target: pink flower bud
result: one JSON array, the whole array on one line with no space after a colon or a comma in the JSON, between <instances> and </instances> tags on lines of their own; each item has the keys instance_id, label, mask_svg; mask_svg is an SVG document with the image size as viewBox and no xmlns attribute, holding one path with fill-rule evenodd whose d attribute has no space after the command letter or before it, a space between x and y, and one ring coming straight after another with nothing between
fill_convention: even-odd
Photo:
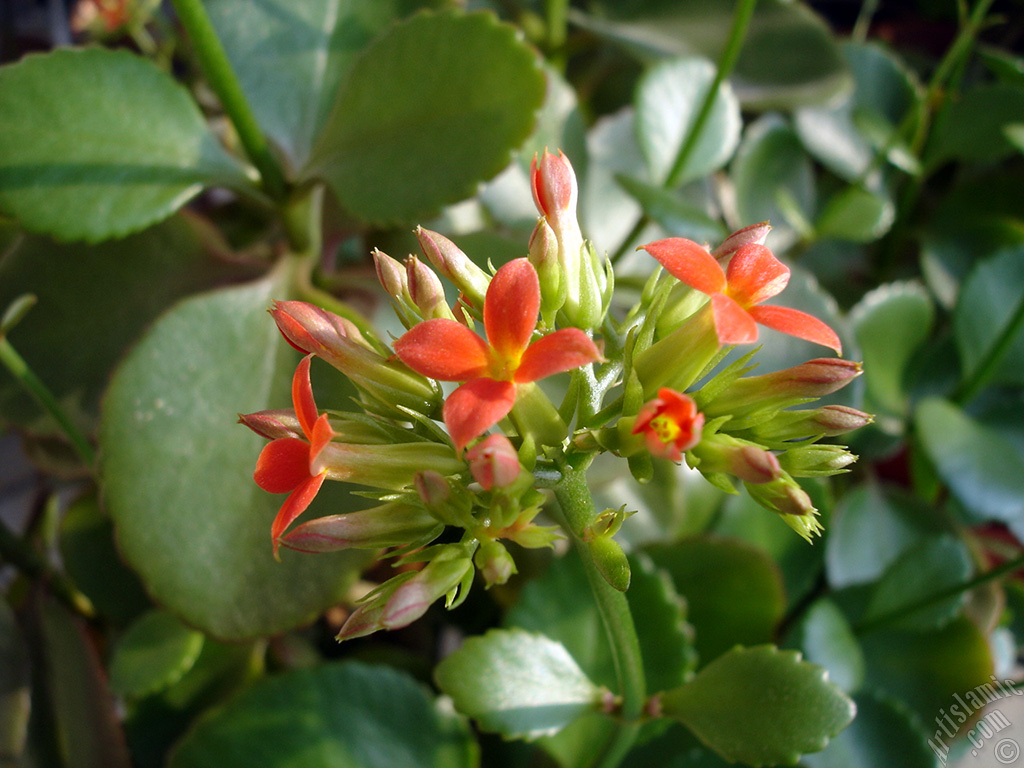
<instances>
[{"instance_id":1,"label":"pink flower bud","mask_svg":"<svg viewBox=\"0 0 1024 768\"><path fill-rule=\"evenodd\" d=\"M239 423L243 424L259 435L270 440L289 437L302 437L303 433L298 419L293 410L265 410L249 414L239 414Z\"/></svg>"},{"instance_id":2,"label":"pink flower bud","mask_svg":"<svg viewBox=\"0 0 1024 768\"><path fill-rule=\"evenodd\" d=\"M518 454L506 436L499 434L492 434L469 449L465 455L473 477L486 491L496 488L504 488L512 484L518 477L521 471Z\"/></svg>"},{"instance_id":3,"label":"pink flower bud","mask_svg":"<svg viewBox=\"0 0 1024 768\"><path fill-rule=\"evenodd\" d=\"M415 256L409 256L405 263L406 273L410 297L424 319L441 318L454 319L454 316L446 301L443 285L435 273Z\"/></svg>"},{"instance_id":4,"label":"pink flower bud","mask_svg":"<svg viewBox=\"0 0 1024 768\"><path fill-rule=\"evenodd\" d=\"M704 406L705 413L710 417L730 414L734 416L747 415L755 411L768 408L782 408L811 399L819 398L833 393L841 389L862 373L862 367L860 363L838 358L819 358L791 368L767 374L740 378L732 384L727 389Z\"/></svg>"},{"instance_id":5,"label":"pink flower bud","mask_svg":"<svg viewBox=\"0 0 1024 768\"><path fill-rule=\"evenodd\" d=\"M764 246L767 236L771 229L771 225L766 221L742 228L728 236L724 242L712 251L712 255L719 260L726 259L742 246L752 243Z\"/></svg>"},{"instance_id":6,"label":"pink flower bud","mask_svg":"<svg viewBox=\"0 0 1024 768\"><path fill-rule=\"evenodd\" d=\"M398 301L409 298L409 289L405 269L401 263L377 249L373 249L372 254L378 279L384 289L390 296Z\"/></svg>"},{"instance_id":7,"label":"pink flower bud","mask_svg":"<svg viewBox=\"0 0 1024 768\"><path fill-rule=\"evenodd\" d=\"M414 480L414 486L422 502L429 508L433 508L448 502L452 495L450 486L442 474L432 469L416 473Z\"/></svg>"},{"instance_id":8,"label":"pink flower bud","mask_svg":"<svg viewBox=\"0 0 1024 768\"><path fill-rule=\"evenodd\" d=\"M575 219L577 198L578 194L576 176L568 159L560 150L557 157L546 150L540 159L535 155L531 165L531 183L534 199L539 212L549 220L556 231L560 224L567 218Z\"/></svg>"},{"instance_id":9,"label":"pink flower bud","mask_svg":"<svg viewBox=\"0 0 1024 768\"><path fill-rule=\"evenodd\" d=\"M415 232L423 253L438 272L457 286L470 302L477 307L482 307L490 280L488 274L474 263L470 258L449 239L433 231L418 227Z\"/></svg>"},{"instance_id":10,"label":"pink flower bud","mask_svg":"<svg viewBox=\"0 0 1024 768\"><path fill-rule=\"evenodd\" d=\"M336 551L353 548L374 549L395 546L403 546L422 539L432 531L440 531L441 526L434 518L422 510L399 502L390 502L367 510L314 519L298 526L281 539L281 544L295 550L315 553Z\"/></svg>"},{"instance_id":11,"label":"pink flower bud","mask_svg":"<svg viewBox=\"0 0 1024 768\"><path fill-rule=\"evenodd\" d=\"M484 540L481 544L474 557L474 563L484 579L486 587L505 584L511 576L517 572L514 561L504 546L495 540Z\"/></svg>"}]
</instances>

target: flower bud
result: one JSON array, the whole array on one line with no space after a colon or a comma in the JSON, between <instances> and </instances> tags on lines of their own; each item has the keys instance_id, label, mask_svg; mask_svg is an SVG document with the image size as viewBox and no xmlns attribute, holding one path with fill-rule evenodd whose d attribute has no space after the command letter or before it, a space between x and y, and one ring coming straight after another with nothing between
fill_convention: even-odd
<instances>
[{"instance_id":1,"label":"flower bud","mask_svg":"<svg viewBox=\"0 0 1024 768\"><path fill-rule=\"evenodd\" d=\"M771 420L750 428L751 435L760 442L765 441L779 442L812 438L837 436L860 428L873 422L873 416L853 408L839 405L829 405L815 409L791 411L779 411Z\"/></svg>"},{"instance_id":2,"label":"flower bud","mask_svg":"<svg viewBox=\"0 0 1024 768\"><path fill-rule=\"evenodd\" d=\"M317 355L346 375L357 387L371 396L380 404L389 408L399 405L429 415L436 413L440 407L442 398L439 387L425 377L412 371L402 364L388 360L375 350L363 337L355 325L341 317L308 303L299 301L279 301L274 304L271 313L283 335L290 344L304 353Z\"/></svg>"},{"instance_id":3,"label":"flower bud","mask_svg":"<svg viewBox=\"0 0 1024 768\"><path fill-rule=\"evenodd\" d=\"M752 243L764 246L767 237L772 227L766 220L740 229L728 236L724 242L712 251L712 256L721 261L727 259L737 250L744 245Z\"/></svg>"},{"instance_id":4,"label":"flower bud","mask_svg":"<svg viewBox=\"0 0 1024 768\"><path fill-rule=\"evenodd\" d=\"M455 317L447 303L442 283L433 271L414 256L410 256L405 263L410 296L423 319L443 318L455 320Z\"/></svg>"},{"instance_id":5,"label":"flower bud","mask_svg":"<svg viewBox=\"0 0 1024 768\"><path fill-rule=\"evenodd\" d=\"M555 231L576 225L576 212L578 189L575 173L567 157L560 150L557 157L546 150L540 158L535 155L531 165L531 185L535 203L538 210L547 220Z\"/></svg>"},{"instance_id":6,"label":"flower bud","mask_svg":"<svg viewBox=\"0 0 1024 768\"><path fill-rule=\"evenodd\" d=\"M487 491L497 488L509 487L519 476L521 471L518 455L508 438L500 434L491 434L469 449L466 453L466 459L475 480Z\"/></svg>"},{"instance_id":7,"label":"flower bud","mask_svg":"<svg viewBox=\"0 0 1024 768\"><path fill-rule=\"evenodd\" d=\"M432 470L441 474L453 474L464 468L450 447L438 443L422 442L371 445L331 442L322 449L310 469L312 475L326 471L328 479L346 481L372 487L390 490L401 490L413 483L416 474L424 470Z\"/></svg>"},{"instance_id":8,"label":"flower bud","mask_svg":"<svg viewBox=\"0 0 1024 768\"><path fill-rule=\"evenodd\" d=\"M745 486L747 491L753 500L766 508L779 514L783 521L810 543L813 535L819 535L824 530L817 516L817 511L807 493L790 477L783 473L780 477L769 483Z\"/></svg>"},{"instance_id":9,"label":"flower bud","mask_svg":"<svg viewBox=\"0 0 1024 768\"><path fill-rule=\"evenodd\" d=\"M416 576L401 584L387 601L381 619L382 626L387 629L395 629L407 626L423 615L433 602L455 591L473 571L473 564L471 559L463 554L463 547L449 547L425 566Z\"/></svg>"},{"instance_id":10,"label":"flower bud","mask_svg":"<svg viewBox=\"0 0 1024 768\"><path fill-rule=\"evenodd\" d=\"M433 266L446 278L456 285L473 306L482 308L490 278L487 273L479 267L460 249L452 241L435 232L417 226L416 235L424 254Z\"/></svg>"},{"instance_id":11,"label":"flower bud","mask_svg":"<svg viewBox=\"0 0 1024 768\"><path fill-rule=\"evenodd\" d=\"M296 437L301 438L303 434L298 419L293 410L266 410L248 414L239 414L239 423L243 424L259 435L271 440L288 437Z\"/></svg>"},{"instance_id":12,"label":"flower bud","mask_svg":"<svg viewBox=\"0 0 1024 768\"><path fill-rule=\"evenodd\" d=\"M791 475L795 477L806 477L829 476L847 471L846 467L855 462L857 457L849 452L844 446L816 444L791 448L783 453L779 458L780 465Z\"/></svg>"},{"instance_id":13,"label":"flower bud","mask_svg":"<svg viewBox=\"0 0 1024 768\"><path fill-rule=\"evenodd\" d=\"M715 473L724 473L735 476L747 483L756 484L768 483L783 474L779 462L774 454L759 446L722 433L717 433L701 441L691 452L697 460L698 469L704 474Z\"/></svg>"},{"instance_id":14,"label":"flower bud","mask_svg":"<svg viewBox=\"0 0 1024 768\"><path fill-rule=\"evenodd\" d=\"M427 538L432 532L439 533L442 527L436 519L421 509L401 502L389 502L370 509L315 519L298 526L281 539L281 544L294 550L316 553L337 551L352 548L375 549L396 546L404 546Z\"/></svg>"},{"instance_id":15,"label":"flower bud","mask_svg":"<svg viewBox=\"0 0 1024 768\"><path fill-rule=\"evenodd\" d=\"M406 271L400 262L377 249L373 249L372 254L378 279L384 289L392 298L401 303L411 302L411 298Z\"/></svg>"},{"instance_id":16,"label":"flower bud","mask_svg":"<svg viewBox=\"0 0 1024 768\"><path fill-rule=\"evenodd\" d=\"M624 552L618 542L610 536L603 536L594 539L586 544L597 571L608 584L618 591L624 592L628 589L631 578L630 565Z\"/></svg>"},{"instance_id":17,"label":"flower bud","mask_svg":"<svg viewBox=\"0 0 1024 768\"><path fill-rule=\"evenodd\" d=\"M562 273L558 257L558 243L554 232L545 219L541 218L534 229L529 242L528 258L535 268L538 275L541 291L541 313L547 326L553 325L553 316L565 303L567 292L567 282Z\"/></svg>"},{"instance_id":18,"label":"flower bud","mask_svg":"<svg viewBox=\"0 0 1024 768\"><path fill-rule=\"evenodd\" d=\"M505 584L512 575L518 572L511 556L502 544L493 540L486 540L481 543L474 557L474 563L484 579L486 587Z\"/></svg>"}]
</instances>

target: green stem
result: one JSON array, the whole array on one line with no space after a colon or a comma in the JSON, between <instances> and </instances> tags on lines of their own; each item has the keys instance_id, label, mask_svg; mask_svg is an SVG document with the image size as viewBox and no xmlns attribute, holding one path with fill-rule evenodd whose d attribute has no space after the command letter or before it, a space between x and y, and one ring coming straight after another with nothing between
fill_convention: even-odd
<instances>
[{"instance_id":1,"label":"green stem","mask_svg":"<svg viewBox=\"0 0 1024 768\"><path fill-rule=\"evenodd\" d=\"M247 154L261 175L262 187L273 200L281 200L284 196L286 188L285 178L280 166L272 154L267 140L261 130L227 57L226 53L200 0L171 0L176 12L189 37L197 56L203 73L220 100L225 112L236 129L239 139Z\"/></svg>"},{"instance_id":2,"label":"green stem","mask_svg":"<svg viewBox=\"0 0 1024 768\"><path fill-rule=\"evenodd\" d=\"M992 377L1002 362L1010 347L1024 323L1024 295L1018 301L1015 311L973 372L958 388L952 398L954 402L962 406L970 401Z\"/></svg>"},{"instance_id":3,"label":"green stem","mask_svg":"<svg viewBox=\"0 0 1024 768\"><path fill-rule=\"evenodd\" d=\"M561 71L564 71L566 61L565 48L567 37L567 23L569 0L546 0L545 5L546 27L546 44L549 61Z\"/></svg>"},{"instance_id":4,"label":"green stem","mask_svg":"<svg viewBox=\"0 0 1024 768\"><path fill-rule=\"evenodd\" d=\"M1001 577L1024 566L1024 552L1016 557L965 582L953 585L869 620L856 623L853 628L857 634L864 634L877 629L887 624L954 596L971 590L977 587Z\"/></svg>"},{"instance_id":5,"label":"green stem","mask_svg":"<svg viewBox=\"0 0 1024 768\"><path fill-rule=\"evenodd\" d=\"M47 583L52 593L73 611L86 618L94 618L95 610L90 600L83 594L62 574L52 569L45 561L39 552L13 533L4 523L0 520L0 559L15 566L30 578L39 579Z\"/></svg>"},{"instance_id":6,"label":"green stem","mask_svg":"<svg viewBox=\"0 0 1024 768\"><path fill-rule=\"evenodd\" d=\"M618 765L632 747L639 732L646 694L646 687L643 663L635 627L626 596L609 585L598 571L592 559L589 548L580 536L580 532L596 518L597 514L586 478L585 470L565 466L562 482L555 488L555 495L564 516L568 535L581 559L611 647L622 700L621 712L622 718L611 741L607 744L598 764L602 768L613 768Z\"/></svg>"},{"instance_id":7,"label":"green stem","mask_svg":"<svg viewBox=\"0 0 1024 768\"><path fill-rule=\"evenodd\" d=\"M88 467L93 468L94 452L90 443L64 411L53 394L29 367L27 363L4 336L0 336L0 360L43 409L51 415L68 438L79 457Z\"/></svg>"},{"instance_id":8,"label":"green stem","mask_svg":"<svg viewBox=\"0 0 1024 768\"><path fill-rule=\"evenodd\" d=\"M704 128L712 112L719 89L724 81L729 77L739 57L756 4L757 0L740 0L736 9L728 40L718 60L715 77L706 94L695 119L691 126L662 188L671 189L678 185L687 163L696 147ZM625 253L629 246L652 220L645 212L611 257L612 263L616 263Z\"/></svg>"}]
</instances>

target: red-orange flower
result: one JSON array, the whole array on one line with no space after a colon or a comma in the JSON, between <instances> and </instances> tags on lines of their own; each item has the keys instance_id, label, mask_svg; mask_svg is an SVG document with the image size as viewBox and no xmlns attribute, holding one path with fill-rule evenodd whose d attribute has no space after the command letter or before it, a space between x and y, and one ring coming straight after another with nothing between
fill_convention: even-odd
<instances>
[{"instance_id":1,"label":"red-orange flower","mask_svg":"<svg viewBox=\"0 0 1024 768\"><path fill-rule=\"evenodd\" d=\"M272 538L275 557L279 546L278 539L284 531L310 504L326 478L327 468L317 468L317 458L334 435L326 414L319 415L313 397L309 375L312 354L301 361L293 376L292 397L295 413L305 439L290 436L275 439L264 447L258 459L253 478L262 489L272 493L290 493L272 523Z\"/></svg>"},{"instance_id":2,"label":"red-orange flower","mask_svg":"<svg viewBox=\"0 0 1024 768\"><path fill-rule=\"evenodd\" d=\"M767 247L756 243L747 243L736 250L725 271L705 248L686 238L669 238L646 244L643 248L654 257L675 277L689 286L710 296L717 335L722 344L752 343L758 339L757 324L831 348L841 355L841 343L835 332L824 323L812 316L794 309L776 306L760 306L764 301L777 295L787 286L791 271L776 258Z\"/></svg>"},{"instance_id":3,"label":"red-orange flower","mask_svg":"<svg viewBox=\"0 0 1024 768\"><path fill-rule=\"evenodd\" d=\"M695 401L687 395L668 388L660 388L657 398L647 402L640 410L633 425L632 434L643 433L649 452L654 456L677 462L682 461L682 453L693 447L700 441L705 418L698 410Z\"/></svg>"},{"instance_id":4,"label":"red-orange flower","mask_svg":"<svg viewBox=\"0 0 1024 768\"><path fill-rule=\"evenodd\" d=\"M558 330L530 343L540 309L540 289L536 271L526 258L512 260L498 270L487 289L483 309L486 340L456 321L442 318L427 320L416 325L395 342L394 347L399 358L414 371L436 380L466 382L445 399L443 418L456 448L461 451L468 443L506 416L514 405L518 385L570 370L601 359L600 351L582 330L571 328Z\"/></svg>"}]
</instances>

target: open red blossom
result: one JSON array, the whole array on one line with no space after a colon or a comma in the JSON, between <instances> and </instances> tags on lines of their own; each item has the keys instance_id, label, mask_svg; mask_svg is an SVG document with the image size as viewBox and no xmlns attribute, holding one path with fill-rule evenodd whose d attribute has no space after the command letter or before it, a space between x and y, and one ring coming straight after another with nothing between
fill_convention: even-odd
<instances>
[{"instance_id":1,"label":"open red blossom","mask_svg":"<svg viewBox=\"0 0 1024 768\"><path fill-rule=\"evenodd\" d=\"M313 398L309 374L311 355L302 360L295 371L292 384L292 398L296 416L305 439L290 436L276 439L266 445L259 456L254 474L255 481L262 489L272 493L290 493L273 521L271 532L275 558L279 544L279 538L287 528L310 504L326 478L327 470L316 466L318 457L333 436L327 414L319 415Z\"/></svg>"},{"instance_id":2,"label":"open red blossom","mask_svg":"<svg viewBox=\"0 0 1024 768\"><path fill-rule=\"evenodd\" d=\"M639 411L632 430L633 434L643 433L649 452L654 456L677 462L682 461L682 453L692 448L700 441L705 418L698 410L695 401L687 395L668 388L660 388L657 398L646 403Z\"/></svg>"},{"instance_id":3,"label":"open red blossom","mask_svg":"<svg viewBox=\"0 0 1024 768\"><path fill-rule=\"evenodd\" d=\"M575 328L558 330L530 343L536 327L540 305L540 291L537 273L527 258L510 261L498 270L487 289L483 309L486 340L457 321L441 318L427 320L416 325L395 342L394 348L398 357L414 371L436 380L465 382L447 397L443 410L443 418L456 448L461 451L468 443L506 416L514 406L518 385L570 370L601 359L600 351L584 332Z\"/></svg>"},{"instance_id":4,"label":"open red blossom","mask_svg":"<svg viewBox=\"0 0 1024 768\"><path fill-rule=\"evenodd\" d=\"M668 272L687 285L710 296L717 335L722 344L752 343L758 339L757 324L828 347L841 354L841 343L834 331L821 321L803 312L779 306L758 306L778 294L787 286L791 271L776 258L768 248L755 242L744 244L736 250L725 271L704 247L686 238L668 238L641 246L664 266Z\"/></svg>"}]
</instances>

